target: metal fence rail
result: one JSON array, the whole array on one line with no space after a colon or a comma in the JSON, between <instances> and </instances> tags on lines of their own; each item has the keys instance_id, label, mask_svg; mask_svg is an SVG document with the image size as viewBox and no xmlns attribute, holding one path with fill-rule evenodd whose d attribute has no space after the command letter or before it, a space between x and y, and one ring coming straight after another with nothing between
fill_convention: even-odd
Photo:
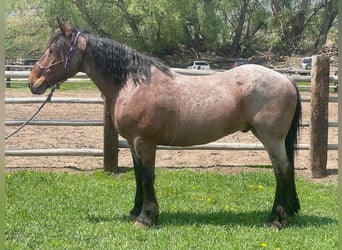
<instances>
[{"instance_id":1,"label":"metal fence rail","mask_svg":"<svg viewBox=\"0 0 342 250\"><path fill-rule=\"evenodd\" d=\"M22 157L35 156L96 156L100 157L103 156L103 149L87 149L60 148L56 149L9 149L5 150L5 156L18 156ZM157 146L157 150L258 150L266 150L262 144L242 143L209 143L207 144L186 147L168 146ZM309 144L298 144L296 148L298 150L309 150L310 148ZM129 148L128 143L122 140L118 140L118 148ZM328 144L328 150L338 150L338 144Z\"/></svg>"},{"instance_id":2,"label":"metal fence rail","mask_svg":"<svg viewBox=\"0 0 342 250\"><path fill-rule=\"evenodd\" d=\"M5 149L5 156L103 156L103 149L79 149L65 148L63 149ZM156 147L159 150L264 150L263 144L243 143L208 143L210 144L198 145L189 147L161 146ZM38 126L103 126L104 122L103 120L33 120L27 125ZM71 98L55 97L51 99L51 103L96 104L102 104L105 102L100 98ZM36 97L38 98L5 98L5 104L27 104L40 103L44 102L45 98ZM19 126L27 120L19 119L17 120L5 120L5 126ZM297 144L297 150L310 150L309 144ZM128 148L127 141L119 140L118 144L119 148ZM328 144L328 150L338 150L338 145L336 144ZM338 127L338 122L328 122L329 127ZM338 98L332 95L329 99L330 102L337 102ZM301 98L303 102L310 102L311 98L307 96ZM309 122L307 121L302 122L302 127L309 127Z\"/></svg>"}]
</instances>

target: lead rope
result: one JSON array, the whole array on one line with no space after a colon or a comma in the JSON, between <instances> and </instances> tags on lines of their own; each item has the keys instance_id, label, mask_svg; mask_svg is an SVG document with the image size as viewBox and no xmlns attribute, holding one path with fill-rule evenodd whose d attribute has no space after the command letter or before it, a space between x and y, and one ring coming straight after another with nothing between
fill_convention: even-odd
<instances>
[{"instance_id":1,"label":"lead rope","mask_svg":"<svg viewBox=\"0 0 342 250\"><path fill-rule=\"evenodd\" d=\"M41 110L45 105L46 103L50 102L54 92L55 92L55 89L58 88L61 83L60 83L51 87L51 90L49 94L45 100L35 113L18 128L13 132L7 136L6 135L5 140L13 136L17 133L29 123Z\"/></svg>"}]
</instances>

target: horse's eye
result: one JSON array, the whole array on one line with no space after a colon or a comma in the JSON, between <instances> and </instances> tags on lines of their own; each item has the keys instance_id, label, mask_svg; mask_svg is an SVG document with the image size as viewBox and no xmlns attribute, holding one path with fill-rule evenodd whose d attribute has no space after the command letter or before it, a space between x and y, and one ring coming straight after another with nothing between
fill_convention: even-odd
<instances>
[{"instance_id":1,"label":"horse's eye","mask_svg":"<svg viewBox=\"0 0 342 250\"><path fill-rule=\"evenodd\" d=\"M49 54L54 54L56 52L55 45L53 44L51 44L49 48Z\"/></svg>"}]
</instances>

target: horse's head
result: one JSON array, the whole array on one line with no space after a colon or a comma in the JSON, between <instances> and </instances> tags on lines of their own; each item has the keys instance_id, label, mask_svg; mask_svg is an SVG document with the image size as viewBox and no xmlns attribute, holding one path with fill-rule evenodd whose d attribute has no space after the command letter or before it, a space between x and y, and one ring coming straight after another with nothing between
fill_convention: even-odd
<instances>
[{"instance_id":1,"label":"horse's head","mask_svg":"<svg viewBox=\"0 0 342 250\"><path fill-rule=\"evenodd\" d=\"M82 62L82 58L86 44L85 39L80 37L80 32L69 29L71 28L62 20L58 19L60 30L52 39L45 52L33 68L29 76L29 85L30 89L33 94L43 94L47 88L51 87L64 81L68 78L76 74L79 70Z\"/></svg>"}]
</instances>

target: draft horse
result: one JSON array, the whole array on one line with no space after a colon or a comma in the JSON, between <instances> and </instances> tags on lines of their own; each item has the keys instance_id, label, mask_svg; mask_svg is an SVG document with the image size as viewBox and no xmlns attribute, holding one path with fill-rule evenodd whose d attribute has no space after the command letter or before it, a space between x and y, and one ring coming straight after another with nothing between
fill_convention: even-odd
<instances>
[{"instance_id":1,"label":"draft horse","mask_svg":"<svg viewBox=\"0 0 342 250\"><path fill-rule=\"evenodd\" d=\"M112 119L118 133L127 140L133 159L136 183L136 191L133 208L128 216L135 221L136 226L153 226L157 223L159 208L154 188L156 145L187 146L211 142L237 131L251 131L262 143L267 151L273 166L276 179L276 187L274 203L266 225L280 229L286 226L290 217L298 213L300 206L296 191L294 173L294 157L301 117L301 105L299 92L295 84L282 74L258 65L247 65L208 76L186 76L178 74L155 59L144 55L129 47L109 39L97 36L81 30L71 29L65 21L58 19L60 31L54 35L46 50L29 75L29 88L33 94L43 94L46 89L62 82L80 72L85 72L91 79L110 103Z\"/></svg>"}]
</instances>

